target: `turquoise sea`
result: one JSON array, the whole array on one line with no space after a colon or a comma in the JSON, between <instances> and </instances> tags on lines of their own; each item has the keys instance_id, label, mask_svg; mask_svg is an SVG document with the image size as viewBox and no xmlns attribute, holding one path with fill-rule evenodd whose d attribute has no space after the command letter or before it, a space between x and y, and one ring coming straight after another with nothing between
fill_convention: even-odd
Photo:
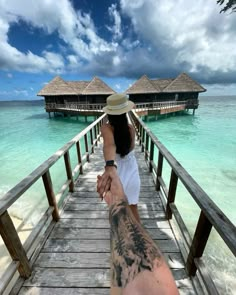
<instances>
[{"instance_id":1,"label":"turquoise sea","mask_svg":"<svg viewBox=\"0 0 236 295\"><path fill-rule=\"evenodd\" d=\"M200 97L200 105L194 116L190 114L171 116L162 119L154 120L150 119L146 124L201 186L235 225L236 221L236 200L235 196L236 188L236 97ZM0 102L0 197L27 175L85 127L92 122L92 117L88 123L84 123L84 118L63 118L59 117L50 119L44 110L44 105L42 101L32 102ZM236 289L235 278L236 268L235 258L224 246L217 234L213 231L210 242L205 254L209 269L216 274L216 284L221 286L221 294L234 294L231 290ZM35 223L35 219L31 217L32 207L35 212L35 206L40 214L46 206L45 200L41 201L40 184L31 190L29 195L22 198L11 210L11 214L20 219L26 219L25 214L28 208L27 222ZM177 192L176 202L178 207L185 219L191 233L192 233L198 217L199 211L185 190L181 187ZM168 167L164 165L164 176L168 184ZM55 177L61 177L55 173Z\"/></svg>"}]
</instances>

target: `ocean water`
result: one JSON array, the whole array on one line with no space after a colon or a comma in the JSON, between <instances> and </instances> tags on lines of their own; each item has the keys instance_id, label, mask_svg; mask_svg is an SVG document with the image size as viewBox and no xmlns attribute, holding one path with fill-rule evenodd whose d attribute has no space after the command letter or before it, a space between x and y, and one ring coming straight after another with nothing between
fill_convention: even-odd
<instances>
[{"instance_id":1,"label":"ocean water","mask_svg":"<svg viewBox=\"0 0 236 295\"><path fill-rule=\"evenodd\" d=\"M194 116L190 114L172 116L156 120L151 119L146 124L165 145L183 166L194 178L235 225L236 221L236 200L235 196L236 188L236 97L200 97L200 105ZM84 118L55 118L49 119L44 109L43 102L0 102L0 197L49 157L90 123L94 120L91 118L88 123L84 123ZM221 294L232 294L236 288L235 279L236 268L235 258L224 245L214 230L211 235L209 244L206 250L205 258L210 269L215 275L215 281L220 287ZM27 224L34 225L38 220L36 216L42 214L47 206L46 197L42 195L42 182L38 181L11 209L10 214ZM186 222L192 234L200 211L184 189L180 187L177 192L176 203ZM61 175L61 161L52 172L52 179L60 181L66 175ZM167 183L169 170L164 162L164 177Z\"/></svg>"},{"instance_id":2,"label":"ocean water","mask_svg":"<svg viewBox=\"0 0 236 295\"><path fill-rule=\"evenodd\" d=\"M150 118L148 122L145 122L150 129L205 191L209 196L234 224L236 224L236 115L236 97L200 97L200 105L193 117L191 112L184 115L179 115L164 117L158 120ZM220 287L221 294L233 294L232 290L236 290L236 259L226 247L217 233L213 229L204 257L210 270L215 276L215 282ZM185 189L180 186L177 191L176 202L177 206L185 221L191 234L193 234L199 215L200 211ZM164 178L167 184L169 183L170 170L165 162L164 164Z\"/></svg>"},{"instance_id":3,"label":"ocean water","mask_svg":"<svg viewBox=\"0 0 236 295\"><path fill-rule=\"evenodd\" d=\"M93 121L92 117L87 122L81 117L77 120L75 117L67 118L58 117L49 119L47 114L44 109L44 101L18 102L0 102L0 197L30 173L66 143ZM29 223L36 224L39 214L31 214L36 205L41 214L47 206L46 197L42 196L43 188L41 179L15 203L11 208L10 213L15 217ZM66 177L62 168L64 160L60 160L51 170L53 180L55 180L54 190L58 192L61 184L65 182ZM71 157L75 156L75 150Z\"/></svg>"}]
</instances>

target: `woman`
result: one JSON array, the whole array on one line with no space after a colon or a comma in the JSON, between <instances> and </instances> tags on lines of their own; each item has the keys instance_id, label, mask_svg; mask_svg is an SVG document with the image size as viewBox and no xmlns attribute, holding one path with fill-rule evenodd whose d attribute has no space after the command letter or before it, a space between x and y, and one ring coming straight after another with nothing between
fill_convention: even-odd
<instances>
[{"instance_id":1,"label":"woman","mask_svg":"<svg viewBox=\"0 0 236 295\"><path fill-rule=\"evenodd\" d=\"M138 222L140 222L137 205L138 204L140 189L140 179L136 160L134 152L135 138L135 131L133 125L128 124L127 113L134 107L134 103L128 100L127 96L124 94L113 94L107 98L107 105L102 109L108 116L109 122L101 127L101 131L104 143L103 150L105 161L105 173L111 169L116 169L119 176L132 213Z\"/></svg>"}]
</instances>

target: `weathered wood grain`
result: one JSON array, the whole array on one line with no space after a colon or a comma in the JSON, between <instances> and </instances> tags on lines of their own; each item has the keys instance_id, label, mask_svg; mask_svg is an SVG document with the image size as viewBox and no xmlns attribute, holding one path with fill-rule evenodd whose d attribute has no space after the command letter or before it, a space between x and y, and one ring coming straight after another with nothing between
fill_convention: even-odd
<instances>
[{"instance_id":1,"label":"weathered wood grain","mask_svg":"<svg viewBox=\"0 0 236 295\"><path fill-rule=\"evenodd\" d=\"M35 263L35 266L45 268L110 268L110 253L41 253ZM184 263L182 257L180 253L164 253L165 260L166 260L170 268L175 269L184 268Z\"/></svg>"},{"instance_id":2,"label":"weathered wood grain","mask_svg":"<svg viewBox=\"0 0 236 295\"><path fill-rule=\"evenodd\" d=\"M93 252L97 252L101 253L106 252L110 252L110 240L78 240L74 239L74 240L52 239L48 239L44 246L44 247L41 252L51 252L49 253L58 252L69 252L78 253L82 252L84 253L89 252L89 253ZM168 252L173 253L177 253L180 251L178 247L177 242L174 240L154 240L156 243L158 247L162 252L163 253Z\"/></svg>"},{"instance_id":3,"label":"weathered wood grain","mask_svg":"<svg viewBox=\"0 0 236 295\"><path fill-rule=\"evenodd\" d=\"M75 186L74 191L77 192L96 192L96 187L95 183L94 185L85 184L87 185L79 186ZM155 187L146 186L142 186L141 185L140 190L141 193L146 191L151 192L155 192Z\"/></svg>"},{"instance_id":4,"label":"weathered wood grain","mask_svg":"<svg viewBox=\"0 0 236 295\"><path fill-rule=\"evenodd\" d=\"M48 288L42 287L44 288L34 287L22 287L18 295L61 295L59 294L68 295L109 295L110 293L110 288Z\"/></svg>"},{"instance_id":5,"label":"weathered wood grain","mask_svg":"<svg viewBox=\"0 0 236 295\"><path fill-rule=\"evenodd\" d=\"M90 252L88 253L95 252L101 253L106 252L110 252L110 240L103 240L99 239L95 240L81 240L73 239L69 240L61 239L53 239L49 238L46 242L43 249L42 248L42 252L51 252L49 253L58 252L72 252L77 253L84 252L82 253Z\"/></svg>"},{"instance_id":6,"label":"weathered wood grain","mask_svg":"<svg viewBox=\"0 0 236 295\"><path fill-rule=\"evenodd\" d=\"M49 268L39 268L35 267L32 273L31 277L24 282L24 286L29 286L62 287L97 287L95 288L102 287L110 287L110 269L71 269Z\"/></svg>"},{"instance_id":7,"label":"weathered wood grain","mask_svg":"<svg viewBox=\"0 0 236 295\"><path fill-rule=\"evenodd\" d=\"M77 210L84 211L96 211L105 210L107 209L107 205L103 202L98 203L96 204L90 203L82 204L67 202L67 203L65 206L65 210L72 211ZM163 208L162 204L148 203L150 204L140 203L138 204L138 208L139 210L156 211L161 211Z\"/></svg>"},{"instance_id":8,"label":"weathered wood grain","mask_svg":"<svg viewBox=\"0 0 236 295\"><path fill-rule=\"evenodd\" d=\"M75 192L71 195L75 198L82 198L86 200L86 199L93 198L97 198L99 201L99 198L98 193L94 191L92 192L84 192L80 191L82 192ZM153 201L160 198L159 193L155 191L146 191L141 194L140 195L140 200L146 201L146 199L153 200Z\"/></svg>"},{"instance_id":9,"label":"weathered wood grain","mask_svg":"<svg viewBox=\"0 0 236 295\"><path fill-rule=\"evenodd\" d=\"M85 198L79 196L75 196L73 193L68 200L68 203L86 204L96 204L105 203L103 200L103 203L97 195L97 197L93 197ZM141 205L146 204L150 204L154 206L157 205L162 205L161 199L156 197L157 198L140 198L138 204ZM107 207L108 206L104 207L107 208Z\"/></svg>"},{"instance_id":10,"label":"weathered wood grain","mask_svg":"<svg viewBox=\"0 0 236 295\"><path fill-rule=\"evenodd\" d=\"M53 231L50 236L50 238L63 239L81 239L85 240L92 239L92 240L97 239L110 239L110 230L108 229L101 228L97 229L87 228L86 229L82 228L62 228L56 227ZM173 239L173 234L171 230L169 229L147 229L148 233L150 234L153 239Z\"/></svg>"},{"instance_id":11,"label":"weathered wood grain","mask_svg":"<svg viewBox=\"0 0 236 295\"><path fill-rule=\"evenodd\" d=\"M59 287L105 287L110 287L110 269L77 269L45 268L41 268L35 267L32 273L31 277L24 282L24 286ZM175 280L182 280L186 278L186 274L184 269L172 269L173 277L174 275Z\"/></svg>"},{"instance_id":12,"label":"weathered wood grain","mask_svg":"<svg viewBox=\"0 0 236 295\"><path fill-rule=\"evenodd\" d=\"M108 210L103 211L101 210L95 211L91 211L90 210L89 215L87 211L81 211L77 210L79 211L64 211L61 216L61 218L72 218L70 219L77 218L88 218L88 217L92 219L101 218L107 218L109 217L109 213ZM151 218L151 219L155 218L158 220L165 220L165 213L162 211L155 211L139 210L139 214L142 220L143 219L147 219Z\"/></svg>"},{"instance_id":13,"label":"weathered wood grain","mask_svg":"<svg viewBox=\"0 0 236 295\"><path fill-rule=\"evenodd\" d=\"M79 219L67 219L62 218L56 225L55 227L74 228L110 228L110 225L108 219L93 219L89 218ZM142 221L142 225L146 228L170 228L170 225L168 221L158 221L155 219L143 219Z\"/></svg>"}]
</instances>

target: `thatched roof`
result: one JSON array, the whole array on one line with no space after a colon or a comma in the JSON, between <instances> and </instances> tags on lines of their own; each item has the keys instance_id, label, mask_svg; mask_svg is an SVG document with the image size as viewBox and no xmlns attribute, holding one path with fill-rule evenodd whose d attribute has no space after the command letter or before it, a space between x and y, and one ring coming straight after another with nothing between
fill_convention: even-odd
<instances>
[{"instance_id":1,"label":"thatched roof","mask_svg":"<svg viewBox=\"0 0 236 295\"><path fill-rule=\"evenodd\" d=\"M145 75L144 75L138 80L128 89L126 91L127 94L137 94L150 93L154 93L161 92L161 91L158 85L153 85L150 79Z\"/></svg>"},{"instance_id":2,"label":"thatched roof","mask_svg":"<svg viewBox=\"0 0 236 295\"><path fill-rule=\"evenodd\" d=\"M82 93L82 92L87 86L90 82L91 81L67 81L66 83L76 91L76 93Z\"/></svg>"},{"instance_id":3,"label":"thatched roof","mask_svg":"<svg viewBox=\"0 0 236 295\"><path fill-rule=\"evenodd\" d=\"M169 93L192 92L203 92L207 90L202 87L202 86L191 78L185 73L181 74L175 78L165 79L150 79L145 75L143 76L138 80L130 87L125 91L128 94L133 94L156 93Z\"/></svg>"},{"instance_id":4,"label":"thatched roof","mask_svg":"<svg viewBox=\"0 0 236 295\"><path fill-rule=\"evenodd\" d=\"M181 73L177 78L172 81L163 91L163 92L168 93L173 92L171 93L182 92L203 92L207 90L204 88L198 83L191 78L185 73Z\"/></svg>"},{"instance_id":5,"label":"thatched roof","mask_svg":"<svg viewBox=\"0 0 236 295\"><path fill-rule=\"evenodd\" d=\"M85 89L84 89L82 94L86 95L99 94L106 94L108 95L116 93L105 83L100 79L98 77L94 77L91 82L87 85Z\"/></svg>"},{"instance_id":6,"label":"thatched roof","mask_svg":"<svg viewBox=\"0 0 236 295\"><path fill-rule=\"evenodd\" d=\"M48 84L41 89L37 95L40 96L45 96L62 95L76 95L76 91L65 82L61 77L57 76L55 78L51 80Z\"/></svg>"},{"instance_id":7,"label":"thatched roof","mask_svg":"<svg viewBox=\"0 0 236 295\"><path fill-rule=\"evenodd\" d=\"M69 82L64 81L61 77L57 76L49 82L45 87L41 89L37 95L40 96L50 96L71 95L97 95L95 94L109 95L115 93L109 86L100 79L98 77L94 77L91 81L67 81Z\"/></svg>"}]
</instances>

